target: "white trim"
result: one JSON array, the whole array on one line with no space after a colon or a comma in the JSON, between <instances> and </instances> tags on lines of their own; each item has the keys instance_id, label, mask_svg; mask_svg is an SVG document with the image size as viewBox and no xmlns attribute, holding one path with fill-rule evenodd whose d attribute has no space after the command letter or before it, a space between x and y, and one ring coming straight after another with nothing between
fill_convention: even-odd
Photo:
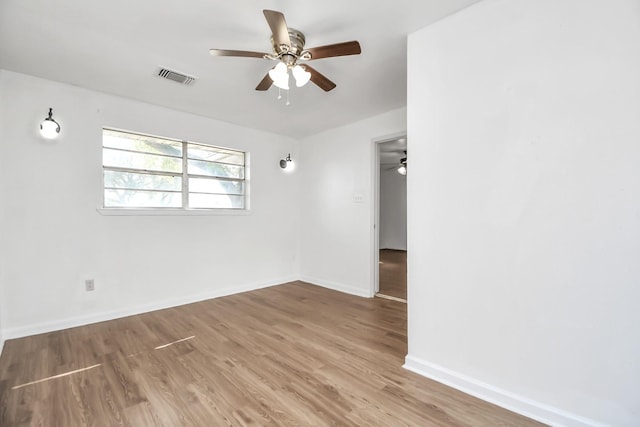
<instances>
[{"instance_id":1,"label":"white trim","mask_svg":"<svg viewBox=\"0 0 640 427\"><path fill-rule=\"evenodd\" d=\"M2 331L0 331L0 357L1 357L3 349L4 343L4 339Z\"/></svg>"},{"instance_id":2,"label":"white trim","mask_svg":"<svg viewBox=\"0 0 640 427\"><path fill-rule=\"evenodd\" d=\"M352 286L329 281L308 276L302 276L300 280L314 285L322 287L357 296L368 298L372 298L374 295L371 291L371 289L365 289L357 288Z\"/></svg>"},{"instance_id":3,"label":"white trim","mask_svg":"<svg viewBox=\"0 0 640 427\"><path fill-rule=\"evenodd\" d=\"M10 339L17 338L71 328L124 317L183 305L215 298L226 296L283 284L296 280L295 276L281 279L216 290L178 298L174 298L155 302L148 304L93 314L18 327L2 330L3 339Z\"/></svg>"},{"instance_id":4,"label":"white trim","mask_svg":"<svg viewBox=\"0 0 640 427\"><path fill-rule=\"evenodd\" d=\"M251 211L248 209L179 209L163 208L155 209L133 208L97 208L96 211L104 216L206 216L227 215L236 216L251 215Z\"/></svg>"},{"instance_id":5,"label":"white trim","mask_svg":"<svg viewBox=\"0 0 640 427\"><path fill-rule=\"evenodd\" d=\"M483 382L460 373L407 354L403 368L476 397L519 414L552 426L563 427L606 427L606 425L595 421L525 397Z\"/></svg>"},{"instance_id":6,"label":"white trim","mask_svg":"<svg viewBox=\"0 0 640 427\"><path fill-rule=\"evenodd\" d=\"M371 256L372 280L371 287L374 295L379 292L379 273L380 269L379 264L379 259L380 247L379 243L380 203L380 145L382 141L373 138L373 157L372 180L372 193L373 197L372 212L372 233L371 237L372 251Z\"/></svg>"}]
</instances>

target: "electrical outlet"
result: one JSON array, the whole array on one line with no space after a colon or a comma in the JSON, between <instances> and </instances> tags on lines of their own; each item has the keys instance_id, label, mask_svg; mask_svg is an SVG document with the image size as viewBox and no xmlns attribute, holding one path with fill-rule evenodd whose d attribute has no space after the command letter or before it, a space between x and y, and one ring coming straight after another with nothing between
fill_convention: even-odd
<instances>
[{"instance_id":1,"label":"electrical outlet","mask_svg":"<svg viewBox=\"0 0 640 427\"><path fill-rule=\"evenodd\" d=\"M95 283L93 279L88 279L86 280L85 281L85 287L87 292L90 291L94 291L95 289Z\"/></svg>"}]
</instances>

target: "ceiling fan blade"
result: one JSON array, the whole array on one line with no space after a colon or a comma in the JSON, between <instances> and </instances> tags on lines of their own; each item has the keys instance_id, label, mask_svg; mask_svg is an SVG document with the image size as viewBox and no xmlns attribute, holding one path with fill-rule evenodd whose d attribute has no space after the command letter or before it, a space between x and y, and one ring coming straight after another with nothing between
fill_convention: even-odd
<instances>
[{"instance_id":1,"label":"ceiling fan blade","mask_svg":"<svg viewBox=\"0 0 640 427\"><path fill-rule=\"evenodd\" d=\"M271 29L274 41L276 46L286 45L287 46L291 46L288 28L284 16L281 12L270 10L263 10L263 13Z\"/></svg>"},{"instance_id":2,"label":"ceiling fan blade","mask_svg":"<svg viewBox=\"0 0 640 427\"><path fill-rule=\"evenodd\" d=\"M273 82L271 78L268 73L265 76L256 87L255 90L260 91L264 91L268 90L271 86Z\"/></svg>"},{"instance_id":3,"label":"ceiling fan blade","mask_svg":"<svg viewBox=\"0 0 640 427\"><path fill-rule=\"evenodd\" d=\"M234 50L218 49L210 49L210 54L213 56L220 56L243 57L247 57L264 58L267 54L259 52L245 51Z\"/></svg>"},{"instance_id":4,"label":"ceiling fan blade","mask_svg":"<svg viewBox=\"0 0 640 427\"><path fill-rule=\"evenodd\" d=\"M323 58L361 54L361 48L358 41L351 41L323 46L307 49L307 50L311 55L311 60L321 59Z\"/></svg>"},{"instance_id":5,"label":"ceiling fan blade","mask_svg":"<svg viewBox=\"0 0 640 427\"><path fill-rule=\"evenodd\" d=\"M310 66L305 64L304 67L307 71L311 73L310 80L315 84L325 91L329 91L335 88L336 84L330 80L325 76Z\"/></svg>"}]
</instances>

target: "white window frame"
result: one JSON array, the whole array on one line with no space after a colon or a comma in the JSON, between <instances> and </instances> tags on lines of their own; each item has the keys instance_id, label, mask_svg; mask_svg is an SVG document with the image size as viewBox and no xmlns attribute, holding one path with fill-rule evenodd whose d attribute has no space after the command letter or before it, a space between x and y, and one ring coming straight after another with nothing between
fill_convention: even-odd
<instances>
[{"instance_id":1,"label":"white window frame","mask_svg":"<svg viewBox=\"0 0 640 427\"><path fill-rule=\"evenodd\" d=\"M105 188L104 172L110 170L114 171L151 174L151 176L157 172L142 169L105 166L103 154L102 169L103 173L101 189L102 195L102 206L96 210L103 215L224 215L241 215L250 213L249 204L249 152L236 149L205 144L119 129L104 127L102 135L107 131L165 140L182 144L182 172L177 172L172 175L181 177L181 207L135 207L105 206ZM243 208L235 208L198 207L194 208L188 206L189 194L189 178L211 178L213 177L189 173L188 160L188 150L189 146L197 146L235 152L243 155L244 165L234 165L243 167L243 179L234 178L216 177L215 179L220 180L241 181L243 186ZM159 172L160 175L171 176L172 172Z\"/></svg>"}]
</instances>

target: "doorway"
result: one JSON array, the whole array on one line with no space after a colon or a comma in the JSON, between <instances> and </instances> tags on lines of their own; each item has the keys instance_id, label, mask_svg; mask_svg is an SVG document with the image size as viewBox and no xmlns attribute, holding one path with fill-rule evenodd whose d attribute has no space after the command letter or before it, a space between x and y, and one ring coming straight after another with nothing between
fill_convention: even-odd
<instances>
[{"instance_id":1,"label":"doorway","mask_svg":"<svg viewBox=\"0 0 640 427\"><path fill-rule=\"evenodd\" d=\"M407 209L406 184L407 162L407 139L405 134L376 141L376 176L375 183L376 187L375 220L376 227L375 246L376 263L374 275L376 279L375 290L375 296L406 302L407 298Z\"/></svg>"}]
</instances>

